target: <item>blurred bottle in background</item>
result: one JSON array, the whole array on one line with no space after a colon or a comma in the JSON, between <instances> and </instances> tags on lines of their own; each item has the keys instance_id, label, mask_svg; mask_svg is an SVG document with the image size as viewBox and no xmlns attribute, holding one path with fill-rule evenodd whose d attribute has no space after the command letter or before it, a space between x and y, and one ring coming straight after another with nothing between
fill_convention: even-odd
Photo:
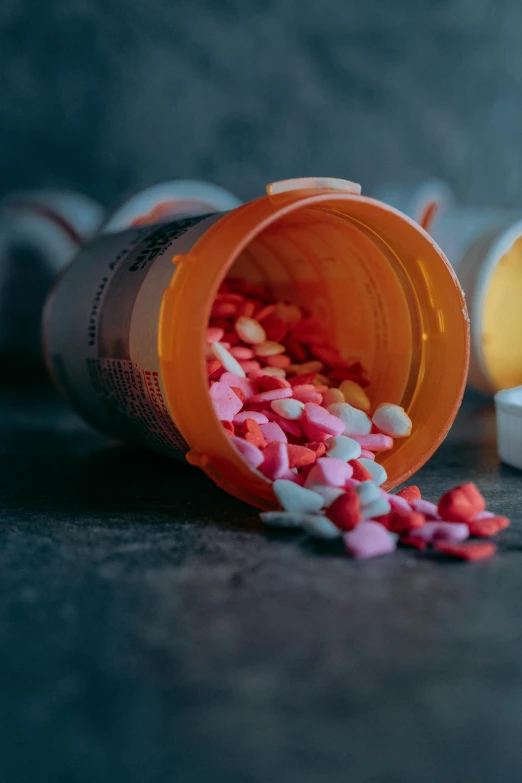
<instances>
[{"instance_id":1,"label":"blurred bottle in background","mask_svg":"<svg viewBox=\"0 0 522 783\"><path fill-rule=\"evenodd\" d=\"M16 368L17 373L43 368L40 345L40 329L41 313L45 298L56 276L74 257L80 248L100 227L104 214L102 207L93 199L73 191L49 190L36 190L14 193L0 201L0 362L2 378L7 376L11 368Z\"/></svg>"},{"instance_id":2,"label":"blurred bottle in background","mask_svg":"<svg viewBox=\"0 0 522 783\"><path fill-rule=\"evenodd\" d=\"M391 185L381 188L375 196L399 209L419 223L433 238L442 249L455 270L466 296L471 325L471 357L469 383L477 390L487 394L522 384L522 210L476 207L457 204L449 186L440 181L432 180L417 186Z\"/></svg>"}]
</instances>

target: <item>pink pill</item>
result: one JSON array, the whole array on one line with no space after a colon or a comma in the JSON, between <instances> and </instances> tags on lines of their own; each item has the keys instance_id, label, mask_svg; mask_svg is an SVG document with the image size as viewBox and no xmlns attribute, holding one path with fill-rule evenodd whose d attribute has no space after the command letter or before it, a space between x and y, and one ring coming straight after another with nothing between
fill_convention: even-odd
<instances>
[{"instance_id":1,"label":"pink pill","mask_svg":"<svg viewBox=\"0 0 522 783\"><path fill-rule=\"evenodd\" d=\"M224 330L220 327L208 327L206 333L206 343L210 344L221 341L224 335Z\"/></svg>"},{"instance_id":2,"label":"pink pill","mask_svg":"<svg viewBox=\"0 0 522 783\"><path fill-rule=\"evenodd\" d=\"M382 489L382 494L389 502L392 510L397 510L402 511L411 512L411 507L409 503L403 498L399 496L387 493Z\"/></svg>"},{"instance_id":3,"label":"pink pill","mask_svg":"<svg viewBox=\"0 0 522 783\"><path fill-rule=\"evenodd\" d=\"M297 437L300 437L302 433L300 426L295 421L287 420L277 414L271 410L269 411L267 410L262 412L268 417L269 421L276 422L284 431Z\"/></svg>"},{"instance_id":4,"label":"pink pill","mask_svg":"<svg viewBox=\"0 0 522 783\"><path fill-rule=\"evenodd\" d=\"M287 437L285 433L279 424L275 422L268 422L260 425L260 429L264 437L267 442L273 442L275 441L286 444L288 441Z\"/></svg>"},{"instance_id":5,"label":"pink pill","mask_svg":"<svg viewBox=\"0 0 522 783\"><path fill-rule=\"evenodd\" d=\"M344 431L345 427L343 422L338 418L329 413L319 405L312 403L306 403L304 409L304 418L308 422L329 435L341 435Z\"/></svg>"},{"instance_id":6,"label":"pink pill","mask_svg":"<svg viewBox=\"0 0 522 783\"><path fill-rule=\"evenodd\" d=\"M254 352L250 349L246 347L242 346L234 346L230 348L230 352L236 359L245 361L246 360L250 360L254 358Z\"/></svg>"},{"instance_id":7,"label":"pink pill","mask_svg":"<svg viewBox=\"0 0 522 783\"><path fill-rule=\"evenodd\" d=\"M436 520L441 519L436 505L428 501L421 499L413 500L410 504L413 510L423 514L428 519Z\"/></svg>"},{"instance_id":8,"label":"pink pill","mask_svg":"<svg viewBox=\"0 0 522 783\"><path fill-rule=\"evenodd\" d=\"M251 398L250 403L259 403L270 402L274 400L283 399L292 397L292 388L282 388L280 389L273 389L257 394Z\"/></svg>"},{"instance_id":9,"label":"pink pill","mask_svg":"<svg viewBox=\"0 0 522 783\"><path fill-rule=\"evenodd\" d=\"M259 424L265 424L269 421L267 417L262 413L254 411L243 410L234 417L233 423L239 425L243 424L248 418L252 419Z\"/></svg>"},{"instance_id":10,"label":"pink pill","mask_svg":"<svg viewBox=\"0 0 522 783\"><path fill-rule=\"evenodd\" d=\"M471 521L474 521L484 519L492 518L496 516L496 515L489 511L485 510L476 515Z\"/></svg>"},{"instance_id":11,"label":"pink pill","mask_svg":"<svg viewBox=\"0 0 522 783\"><path fill-rule=\"evenodd\" d=\"M395 550L396 546L395 542L385 529L385 527L374 521L362 521L351 531L343 536L344 541L347 551L354 557L358 559L362 559L374 557L386 554Z\"/></svg>"},{"instance_id":12,"label":"pink pill","mask_svg":"<svg viewBox=\"0 0 522 783\"><path fill-rule=\"evenodd\" d=\"M322 403L322 395L316 391L314 386L310 384L311 385L297 385L293 387L293 398L304 403L313 403L319 405Z\"/></svg>"},{"instance_id":13,"label":"pink pill","mask_svg":"<svg viewBox=\"0 0 522 783\"><path fill-rule=\"evenodd\" d=\"M361 449L361 453L360 457L371 460L371 461L375 461L375 454L372 452L365 449Z\"/></svg>"},{"instance_id":14,"label":"pink pill","mask_svg":"<svg viewBox=\"0 0 522 783\"><path fill-rule=\"evenodd\" d=\"M304 477L297 472L293 469L289 469L285 474L280 477L281 479L285 479L297 484L300 486L304 486Z\"/></svg>"},{"instance_id":15,"label":"pink pill","mask_svg":"<svg viewBox=\"0 0 522 783\"><path fill-rule=\"evenodd\" d=\"M329 437L331 437L329 433L323 431L323 430L307 421L303 416L300 420L300 425L309 442L313 442L317 441L323 443L327 441Z\"/></svg>"},{"instance_id":16,"label":"pink pill","mask_svg":"<svg viewBox=\"0 0 522 783\"><path fill-rule=\"evenodd\" d=\"M209 392L215 412L219 419L223 421L232 421L237 413L242 409L243 403L239 398L227 384L216 381L210 388Z\"/></svg>"},{"instance_id":17,"label":"pink pill","mask_svg":"<svg viewBox=\"0 0 522 783\"><path fill-rule=\"evenodd\" d=\"M345 482L344 487L346 489L355 489L361 482L357 480L352 478L348 478Z\"/></svg>"},{"instance_id":18,"label":"pink pill","mask_svg":"<svg viewBox=\"0 0 522 783\"><path fill-rule=\"evenodd\" d=\"M277 441L269 443L263 452L264 461L260 466L261 472L268 478L272 480L278 479L285 475L289 469L289 459L286 444ZM266 427L267 425L261 425Z\"/></svg>"},{"instance_id":19,"label":"pink pill","mask_svg":"<svg viewBox=\"0 0 522 783\"><path fill-rule=\"evenodd\" d=\"M375 434L362 435L356 434L350 436L361 445L361 448L371 451L375 451L377 452L392 449L394 444L393 438L387 435L375 433Z\"/></svg>"},{"instance_id":20,"label":"pink pill","mask_svg":"<svg viewBox=\"0 0 522 783\"><path fill-rule=\"evenodd\" d=\"M313 466L308 475L305 484L306 488L316 485L327 485L333 487L344 487L346 480L352 477L353 471L352 466L340 459L327 457L328 458L319 458Z\"/></svg>"},{"instance_id":21,"label":"pink pill","mask_svg":"<svg viewBox=\"0 0 522 783\"><path fill-rule=\"evenodd\" d=\"M414 531L414 535L421 538L429 543L437 541L448 541L457 542L465 540L469 537L469 529L467 525L463 523L457 523L442 521L429 521L424 524L424 526Z\"/></svg>"},{"instance_id":22,"label":"pink pill","mask_svg":"<svg viewBox=\"0 0 522 783\"><path fill-rule=\"evenodd\" d=\"M233 373L229 372L226 372L221 375L219 382L229 386L239 388L245 395L245 400L251 399L256 392L256 388L250 380L245 378L241 378Z\"/></svg>"},{"instance_id":23,"label":"pink pill","mask_svg":"<svg viewBox=\"0 0 522 783\"><path fill-rule=\"evenodd\" d=\"M238 360L244 372L247 374L255 370L260 370L261 366L259 362L255 360Z\"/></svg>"},{"instance_id":24,"label":"pink pill","mask_svg":"<svg viewBox=\"0 0 522 783\"><path fill-rule=\"evenodd\" d=\"M249 442L235 436L231 436L231 440L246 461L254 468L258 468L264 461L264 453L258 448Z\"/></svg>"}]
</instances>

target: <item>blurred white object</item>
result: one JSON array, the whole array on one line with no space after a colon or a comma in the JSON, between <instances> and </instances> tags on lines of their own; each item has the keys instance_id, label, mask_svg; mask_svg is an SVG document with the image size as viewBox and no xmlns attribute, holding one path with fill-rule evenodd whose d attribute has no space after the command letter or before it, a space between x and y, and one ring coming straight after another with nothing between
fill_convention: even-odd
<instances>
[{"instance_id":1,"label":"blurred white object","mask_svg":"<svg viewBox=\"0 0 522 783\"><path fill-rule=\"evenodd\" d=\"M522 471L522 386L514 388L498 392L494 397L496 410L497 428L497 445L499 455L502 461Z\"/></svg>"},{"instance_id":2,"label":"blurred white object","mask_svg":"<svg viewBox=\"0 0 522 783\"><path fill-rule=\"evenodd\" d=\"M391 185L380 189L376 195L381 200L401 210L418 222L433 238L442 249L455 269L465 294L471 322L471 354L469 383L478 390L490 394L498 390L522 384L522 342L517 338L522 330L522 209L514 210L463 206L456 203L451 190L442 181L432 180L418 186Z\"/></svg>"},{"instance_id":3,"label":"blurred white object","mask_svg":"<svg viewBox=\"0 0 522 783\"><path fill-rule=\"evenodd\" d=\"M140 191L123 202L110 214L102 229L103 234L122 231L130 227L164 222L170 218L202 215L208 213L227 211L239 206L242 202L226 190L213 184L190 180L174 180L157 184Z\"/></svg>"},{"instance_id":4,"label":"blurred white object","mask_svg":"<svg viewBox=\"0 0 522 783\"><path fill-rule=\"evenodd\" d=\"M56 276L74 257L80 248L98 230L105 212L97 202L79 193L55 190L36 190L12 193L0 201L0 355L5 360L28 366L40 361L40 321L44 300Z\"/></svg>"}]
</instances>

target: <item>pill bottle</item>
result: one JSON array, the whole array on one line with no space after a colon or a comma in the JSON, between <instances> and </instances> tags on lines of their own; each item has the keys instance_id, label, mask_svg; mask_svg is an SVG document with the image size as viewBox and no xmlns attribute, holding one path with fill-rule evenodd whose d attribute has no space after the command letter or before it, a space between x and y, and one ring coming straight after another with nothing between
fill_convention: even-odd
<instances>
[{"instance_id":1,"label":"pill bottle","mask_svg":"<svg viewBox=\"0 0 522 783\"><path fill-rule=\"evenodd\" d=\"M103 232L119 232L131 227L163 222L169 218L190 216L227 211L241 204L240 200L226 190L214 184L193 180L173 180L156 184L140 191L126 199L108 216L102 229Z\"/></svg>"},{"instance_id":2,"label":"pill bottle","mask_svg":"<svg viewBox=\"0 0 522 783\"><path fill-rule=\"evenodd\" d=\"M122 233L102 235L90 243L62 276L48 299L44 316L44 346L48 367L59 389L82 416L110 436L146 444L167 455L186 458L233 495L262 508L276 507L270 481L244 462L215 415L210 399L205 362L206 329L214 297L227 274L270 287L275 298L300 304L322 323L325 333L345 358L360 358L372 383L368 391L374 404L387 400L403 405L413 421L413 434L382 457L390 489L410 477L431 455L444 438L458 410L466 380L469 354L469 330L465 302L453 271L435 242L413 221L385 203L361 195L358 186L343 180L310 178L269 184L266 195L227 212L170 221L158 226L135 227Z\"/></svg>"},{"instance_id":3,"label":"pill bottle","mask_svg":"<svg viewBox=\"0 0 522 783\"><path fill-rule=\"evenodd\" d=\"M59 190L37 190L14 193L0 200L0 357L4 366L11 364L31 370L41 361L40 332L41 313L45 298L57 273L72 259L83 243L93 235L101 223L103 211L100 205L90 198L79 193Z\"/></svg>"},{"instance_id":4,"label":"pill bottle","mask_svg":"<svg viewBox=\"0 0 522 783\"><path fill-rule=\"evenodd\" d=\"M522 210L497 209L465 206L458 204L448 186L434 179L417 187L389 186L380 190L378 197L402 210L426 229L442 249L453 266L465 293L471 321L471 354L469 382L477 391L490 395L501 389L522 385L522 342L517 338L522 330Z\"/></svg>"}]
</instances>

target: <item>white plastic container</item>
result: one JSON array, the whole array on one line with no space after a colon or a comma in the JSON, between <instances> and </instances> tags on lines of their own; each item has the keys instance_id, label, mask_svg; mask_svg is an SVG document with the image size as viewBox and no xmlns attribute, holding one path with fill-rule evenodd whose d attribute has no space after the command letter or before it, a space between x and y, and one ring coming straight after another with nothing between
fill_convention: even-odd
<instances>
[{"instance_id":1,"label":"white plastic container","mask_svg":"<svg viewBox=\"0 0 522 783\"><path fill-rule=\"evenodd\" d=\"M0 201L0 355L4 363L15 363L19 366L32 367L41 361L40 334L41 311L47 294L58 272L68 264L87 240L96 233L105 212L97 202L79 193L68 191L42 190L13 193Z\"/></svg>"},{"instance_id":2,"label":"white plastic container","mask_svg":"<svg viewBox=\"0 0 522 783\"><path fill-rule=\"evenodd\" d=\"M499 455L502 461L522 471L522 385L516 388L500 391L494 396L497 418L497 443Z\"/></svg>"},{"instance_id":3,"label":"white plastic container","mask_svg":"<svg viewBox=\"0 0 522 783\"><path fill-rule=\"evenodd\" d=\"M522 250L522 210L509 210L463 206L457 204L449 188L442 182L434 180L417 187L389 186L378 191L378 197L405 212L427 230L442 249L455 269L466 296L471 322L471 356L469 382L477 390L488 394L522 384Z\"/></svg>"},{"instance_id":4,"label":"white plastic container","mask_svg":"<svg viewBox=\"0 0 522 783\"><path fill-rule=\"evenodd\" d=\"M108 217L102 229L102 233L115 233L134 227L163 222L169 219L197 216L209 213L224 212L239 206L242 202L226 190L213 184L192 180L175 180L159 183L140 191L124 201Z\"/></svg>"}]
</instances>

